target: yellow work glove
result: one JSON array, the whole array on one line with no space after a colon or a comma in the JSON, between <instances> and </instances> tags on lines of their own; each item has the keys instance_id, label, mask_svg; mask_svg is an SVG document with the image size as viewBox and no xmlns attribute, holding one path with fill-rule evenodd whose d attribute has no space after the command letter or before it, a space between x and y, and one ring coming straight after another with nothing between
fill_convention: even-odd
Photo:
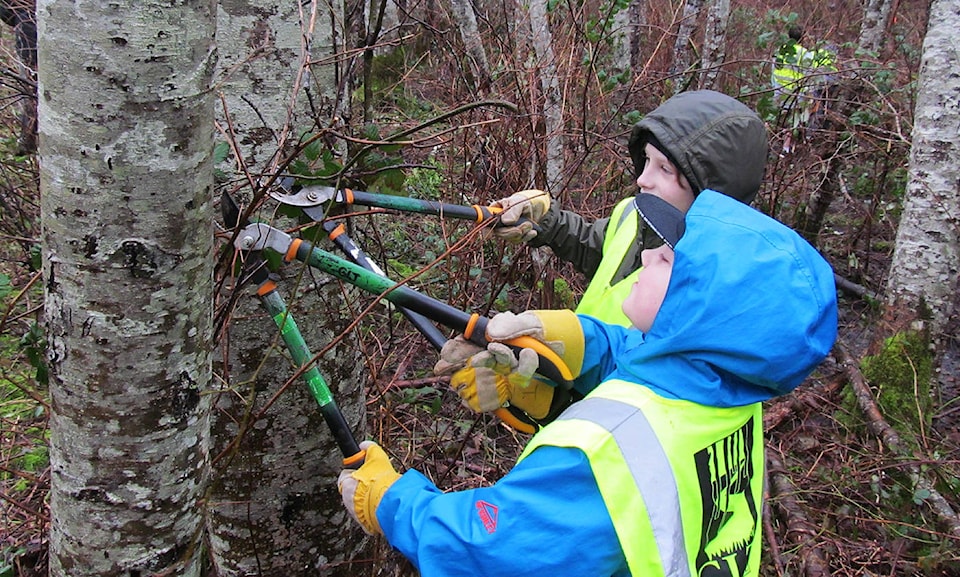
<instances>
[{"instance_id":1,"label":"yellow work glove","mask_svg":"<svg viewBox=\"0 0 960 577\"><path fill-rule=\"evenodd\" d=\"M341 471L338 480L338 488L347 511L362 527L367 534L383 534L376 516L376 511L384 494L400 476L393 467L387 455L380 446L370 441L364 441L358 446L366 452L363 465L358 469L346 469Z\"/></svg>"},{"instance_id":2,"label":"yellow work glove","mask_svg":"<svg viewBox=\"0 0 960 577\"><path fill-rule=\"evenodd\" d=\"M541 419L549 413L554 392L553 386L532 378L538 367L539 361L536 351L524 347L516 357L512 349L496 341L509 340L521 336L530 336L546 344L564 360L576 376L579 372L583 356L583 338L578 319L572 311L531 311L523 314L501 313L490 320L487 326L487 338L493 341L484 349L460 337L447 341L433 372L439 376L451 375L451 385L469 408L477 412L495 411L508 402L536 419ZM541 317L547 320L553 330L546 329ZM567 338L570 354L565 355Z\"/></svg>"},{"instance_id":3,"label":"yellow work glove","mask_svg":"<svg viewBox=\"0 0 960 577\"><path fill-rule=\"evenodd\" d=\"M468 360L466 367L454 373L451 377L451 386L462 399L465 405L476 412L489 412L500 408L507 402L519 408L534 418L543 418L549 411L554 391L553 387L532 378L538 366L539 361L536 351L528 348L521 349L517 357L509 347L500 343L490 343L486 349L479 352Z\"/></svg>"},{"instance_id":4,"label":"yellow work glove","mask_svg":"<svg viewBox=\"0 0 960 577\"><path fill-rule=\"evenodd\" d=\"M550 195L544 191L531 189L517 192L506 198L495 202L491 205L504 209L500 214L500 225L493 229L493 234L498 238L512 242L528 242L536 236L537 232L534 226L546 213L550 206Z\"/></svg>"},{"instance_id":5,"label":"yellow work glove","mask_svg":"<svg viewBox=\"0 0 960 577\"><path fill-rule=\"evenodd\" d=\"M507 375L519 362L515 360L499 367L495 366L496 358L484 348L460 336L447 341L441 349L440 358L433 369L436 376L460 376L456 379L451 378L451 385L467 407L478 413L494 411L501 407L509 398L509 390L507 381L498 382L498 376Z\"/></svg>"},{"instance_id":6,"label":"yellow work glove","mask_svg":"<svg viewBox=\"0 0 960 577\"><path fill-rule=\"evenodd\" d=\"M485 349L481 346L474 343L461 336L458 336L447 341L443 346L440 352L440 358L434 368L434 374L438 376L448 376L465 367L470 358Z\"/></svg>"}]
</instances>

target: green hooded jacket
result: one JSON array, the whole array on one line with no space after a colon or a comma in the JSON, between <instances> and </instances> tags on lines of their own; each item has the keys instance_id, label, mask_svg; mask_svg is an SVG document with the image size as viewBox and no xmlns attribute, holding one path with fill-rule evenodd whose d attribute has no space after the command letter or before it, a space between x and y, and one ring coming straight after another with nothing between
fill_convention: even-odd
<instances>
[{"instance_id":1,"label":"green hooded jacket","mask_svg":"<svg viewBox=\"0 0 960 577\"><path fill-rule=\"evenodd\" d=\"M701 90L678 94L663 103L634 126L629 141L629 150L637 175L642 171L645 157L643 150L648 134L653 134L697 194L704 189L715 190L749 204L757 194L763 175L768 151L767 134L765 124L754 111L735 99L715 91ZM640 225L636 242L620 248L613 254L603 254L604 238L615 231L619 223L611 223L610 217L591 222L576 213L559 209L558 202L554 202L539 223L541 230L529 244L534 247L549 246L558 257L572 264L591 281L604 259L618 259L620 265L612 278L603 280L613 285L641 267L640 254L645 245L656 246L656 235L648 232L646 226Z\"/></svg>"}]
</instances>

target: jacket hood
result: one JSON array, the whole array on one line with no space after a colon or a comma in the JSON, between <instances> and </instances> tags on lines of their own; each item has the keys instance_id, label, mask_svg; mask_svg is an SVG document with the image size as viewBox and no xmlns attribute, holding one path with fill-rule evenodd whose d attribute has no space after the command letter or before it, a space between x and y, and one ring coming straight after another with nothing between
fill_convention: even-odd
<instances>
[{"instance_id":1,"label":"jacket hood","mask_svg":"<svg viewBox=\"0 0 960 577\"><path fill-rule=\"evenodd\" d=\"M814 248L788 227L748 206L716 192L707 189L698 196L686 216L686 230L676 245L673 269L664 301L644 341L622 356L614 372L672 396L714 406L736 406L764 400L790 391L802 382L828 354L837 336L837 303L833 269Z\"/></svg>"},{"instance_id":2,"label":"jacket hood","mask_svg":"<svg viewBox=\"0 0 960 577\"><path fill-rule=\"evenodd\" d=\"M748 204L755 198L763 177L768 151L766 127L758 115L750 108L733 98L715 91L701 90L682 93L672 97L644 117L632 130L628 147L637 175L642 171L645 157L643 148L651 134L660 143L662 151L674 162L696 192L708 189L715 190Z\"/></svg>"}]
</instances>

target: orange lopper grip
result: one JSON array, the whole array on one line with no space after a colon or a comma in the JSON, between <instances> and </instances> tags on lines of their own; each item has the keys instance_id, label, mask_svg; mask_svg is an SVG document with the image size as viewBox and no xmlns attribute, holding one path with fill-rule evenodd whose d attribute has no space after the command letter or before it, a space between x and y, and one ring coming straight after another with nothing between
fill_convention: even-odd
<instances>
[{"instance_id":1,"label":"orange lopper grip","mask_svg":"<svg viewBox=\"0 0 960 577\"><path fill-rule=\"evenodd\" d=\"M365 461L366 451L362 449L359 452L352 455L343 459L343 464L344 468L349 469L357 469L362 466Z\"/></svg>"},{"instance_id":2,"label":"orange lopper grip","mask_svg":"<svg viewBox=\"0 0 960 577\"><path fill-rule=\"evenodd\" d=\"M509 426L521 432L529 434L533 434L537 432L537 428L533 425L523 421L515 415L506 407L501 407L493 413L502 421Z\"/></svg>"}]
</instances>

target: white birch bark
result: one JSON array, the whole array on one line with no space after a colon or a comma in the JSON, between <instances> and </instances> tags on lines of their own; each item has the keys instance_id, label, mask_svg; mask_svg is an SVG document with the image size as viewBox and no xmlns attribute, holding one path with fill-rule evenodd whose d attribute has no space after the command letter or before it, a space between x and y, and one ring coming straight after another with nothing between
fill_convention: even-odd
<instances>
[{"instance_id":1,"label":"white birch bark","mask_svg":"<svg viewBox=\"0 0 960 577\"><path fill-rule=\"evenodd\" d=\"M611 58L611 67L615 75L631 68L631 54L633 50L633 42L635 35L631 20L632 2L617 12L613 15L612 22L611 33L614 40L614 46Z\"/></svg>"},{"instance_id":2,"label":"white birch bark","mask_svg":"<svg viewBox=\"0 0 960 577\"><path fill-rule=\"evenodd\" d=\"M529 17L536 64L536 74L539 80L542 93L542 114L544 119L546 160L545 173L547 191L555 194L561 185L564 169L564 152L565 143L563 127L562 95L556 65L556 60L552 46L552 36L549 26L545 0L533 0L529 5Z\"/></svg>"},{"instance_id":3,"label":"white birch bark","mask_svg":"<svg viewBox=\"0 0 960 577\"><path fill-rule=\"evenodd\" d=\"M669 73L674 82L674 93L682 92L690 82L688 74L693 63L693 36L697 25L704 0L685 0L683 12L674 46L673 62Z\"/></svg>"},{"instance_id":4,"label":"white birch bark","mask_svg":"<svg viewBox=\"0 0 960 577\"><path fill-rule=\"evenodd\" d=\"M450 0L452 16L459 29L461 38L470 59L471 69L477 81L478 87L484 92L488 91L491 80L491 73L487 57L479 30L473 4L468 0Z\"/></svg>"},{"instance_id":5,"label":"white birch bark","mask_svg":"<svg viewBox=\"0 0 960 577\"><path fill-rule=\"evenodd\" d=\"M932 312L932 334L940 333L951 314L960 270L960 240L956 223L960 217L960 167L955 160L960 153L960 77L955 73L959 65L955 32L960 24L960 0L933 0L928 30L925 38L918 85L906 197L897 235L887 288L887 304L907 303L915 307L922 299Z\"/></svg>"},{"instance_id":6,"label":"white birch bark","mask_svg":"<svg viewBox=\"0 0 960 577\"><path fill-rule=\"evenodd\" d=\"M227 117L241 147L244 165L258 171L268 171L275 167L281 153L299 138L299 131L312 128L315 120L329 119L337 96L338 70L332 56L343 39L343 3L335 1L282 2L278 0L220 0L217 23L217 41L219 54L217 87L225 102L226 110L218 106L218 120L225 131ZM312 60L326 64L312 67L306 65Z\"/></svg>"},{"instance_id":7,"label":"white birch bark","mask_svg":"<svg viewBox=\"0 0 960 577\"><path fill-rule=\"evenodd\" d=\"M708 0L708 6L705 27L702 67L703 71L700 78L700 89L717 89L717 79L725 58L726 32L730 10L730 0Z\"/></svg>"},{"instance_id":8,"label":"white birch bark","mask_svg":"<svg viewBox=\"0 0 960 577\"><path fill-rule=\"evenodd\" d=\"M864 10L864 16L861 26L859 38L859 46L861 50L871 53L877 53L882 47L885 33L891 14L893 0L867 0Z\"/></svg>"},{"instance_id":9,"label":"white birch bark","mask_svg":"<svg viewBox=\"0 0 960 577\"><path fill-rule=\"evenodd\" d=\"M215 2L207 0L146 4L131 0L80 3L63 0L40 0L39 103L45 319L49 348L51 408L50 576L200 575L203 554L202 507L209 457L208 421L211 360L213 95L209 89L216 58L214 40Z\"/></svg>"},{"instance_id":10,"label":"white birch bark","mask_svg":"<svg viewBox=\"0 0 960 577\"><path fill-rule=\"evenodd\" d=\"M243 290L228 327L226 366L221 367L226 388L217 398L212 423L215 456L225 455L214 464L208 521L212 562L219 577L255 575L349 575L356 572L346 561L369 543L344 509L335 485L342 458L311 394L301 379L292 382L258 421L251 420L297 371L277 341L277 326L263 310L251 287ZM334 54L344 53L343 5L339 2L259 0L221 0L218 22L221 85L229 119L219 110L218 124L233 127L246 170L255 175L275 172L278 159L289 152L302 129L340 123L333 111L348 106L337 101L344 84ZM345 311L340 285L309 274L298 281L299 267L293 263L283 268L279 289L313 353L319 352L352 320ZM318 366L359 438L363 434L365 370L355 338L349 337L328 353ZM243 430L242 439L235 451L224 452ZM272 218L269 208L258 216Z\"/></svg>"}]
</instances>

